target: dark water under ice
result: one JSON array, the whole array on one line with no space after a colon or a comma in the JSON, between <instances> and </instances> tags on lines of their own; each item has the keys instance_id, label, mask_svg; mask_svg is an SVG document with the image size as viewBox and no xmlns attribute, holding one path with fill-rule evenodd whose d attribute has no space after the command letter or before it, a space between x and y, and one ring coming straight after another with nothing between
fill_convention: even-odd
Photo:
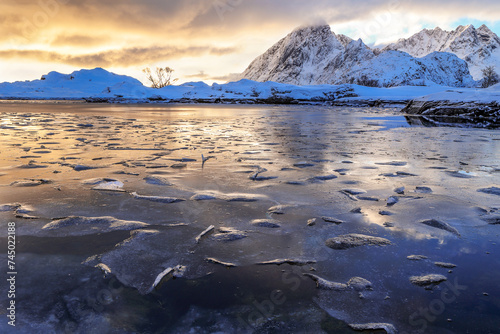
<instances>
[{"instance_id":1,"label":"dark water under ice","mask_svg":"<svg viewBox=\"0 0 500 334\"><path fill-rule=\"evenodd\" d=\"M14 331L6 321L7 286L1 278L0 332L136 333L354 333L348 324L389 323L402 333L498 333L500 322L499 254L500 178L500 130L413 126L395 109L321 107L317 106L94 105L69 103L1 103L0 112L0 249L7 249L7 222L16 222L17 325ZM386 238L392 245L333 249L325 245L327 239L353 233ZM371 281L372 289L339 291L318 289L314 280L303 274L312 274L329 281L346 284L353 276ZM444 275L447 281L425 287L413 285L409 277L430 274ZM152 285L162 270L182 266L176 277L166 276L156 288ZM271 229L251 222L259 218L280 225ZM280 265L258 263L281 259L294 260ZM214 228L196 242L196 237L213 224ZM2 259L2 275L7 276L6 255ZM438 267L435 262L452 263L456 268ZM418 261L406 259L412 254L428 257ZM340 225L323 220L322 216L341 221ZM421 223L433 219L443 225ZM306 223L315 217L312 227Z\"/></svg>"}]
</instances>

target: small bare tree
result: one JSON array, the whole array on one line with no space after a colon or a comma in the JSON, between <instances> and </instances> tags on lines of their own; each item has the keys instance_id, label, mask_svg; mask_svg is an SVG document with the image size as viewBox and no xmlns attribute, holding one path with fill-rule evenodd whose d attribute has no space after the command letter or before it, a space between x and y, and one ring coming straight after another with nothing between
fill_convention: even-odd
<instances>
[{"instance_id":1,"label":"small bare tree","mask_svg":"<svg viewBox=\"0 0 500 334\"><path fill-rule=\"evenodd\" d=\"M163 68L157 67L154 72L148 67L142 70L151 84L151 88L160 88L171 85L179 79L172 79L172 75L174 71L172 68L168 67Z\"/></svg>"},{"instance_id":2,"label":"small bare tree","mask_svg":"<svg viewBox=\"0 0 500 334\"><path fill-rule=\"evenodd\" d=\"M496 72L494 66L488 66L482 70L483 77L482 82L482 88L486 88L496 84L500 81L500 77L499 76Z\"/></svg>"}]
</instances>

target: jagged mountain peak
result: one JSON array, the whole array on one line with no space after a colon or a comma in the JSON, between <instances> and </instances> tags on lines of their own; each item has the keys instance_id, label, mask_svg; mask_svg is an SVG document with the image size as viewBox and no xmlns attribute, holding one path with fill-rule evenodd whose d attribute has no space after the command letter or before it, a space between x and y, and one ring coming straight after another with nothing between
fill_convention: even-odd
<instances>
[{"instance_id":1,"label":"jagged mountain peak","mask_svg":"<svg viewBox=\"0 0 500 334\"><path fill-rule=\"evenodd\" d=\"M477 27L477 31L478 31L490 34L494 34L489 28L489 27L484 24L482 24L478 29Z\"/></svg>"},{"instance_id":2,"label":"jagged mountain peak","mask_svg":"<svg viewBox=\"0 0 500 334\"><path fill-rule=\"evenodd\" d=\"M456 29L456 31L474 31L475 29L474 25L470 24L466 25L459 25Z\"/></svg>"},{"instance_id":3,"label":"jagged mountain peak","mask_svg":"<svg viewBox=\"0 0 500 334\"><path fill-rule=\"evenodd\" d=\"M346 49L361 48L365 48L371 50L371 48L366 45L361 38L360 38L356 40L352 40L346 45Z\"/></svg>"},{"instance_id":4,"label":"jagged mountain peak","mask_svg":"<svg viewBox=\"0 0 500 334\"><path fill-rule=\"evenodd\" d=\"M394 43L387 46L382 50L398 50L406 52L415 57L423 57L435 51L444 52L451 52L467 62L471 73L477 81L483 76L481 70L487 66L491 66L500 67L500 38L484 24L477 29L471 24L467 25L461 25L451 31L447 31L437 27L433 29L425 29L418 33L408 38L403 38Z\"/></svg>"},{"instance_id":5,"label":"jagged mountain peak","mask_svg":"<svg viewBox=\"0 0 500 334\"><path fill-rule=\"evenodd\" d=\"M341 34L337 34L336 36L337 38L344 47L346 47L349 43L353 41L353 39L345 35Z\"/></svg>"},{"instance_id":6,"label":"jagged mountain peak","mask_svg":"<svg viewBox=\"0 0 500 334\"><path fill-rule=\"evenodd\" d=\"M314 83L314 76L325 67L330 58L340 54L344 49L344 45L331 30L330 26L326 24L317 24L298 27L275 44L263 54L254 60L241 76L241 78L250 78L257 81L281 81L280 78L287 77L287 82L294 84L309 84Z\"/></svg>"},{"instance_id":7,"label":"jagged mountain peak","mask_svg":"<svg viewBox=\"0 0 500 334\"><path fill-rule=\"evenodd\" d=\"M438 26L439 27L436 27L432 29L425 28L421 31L422 33L433 34L439 34L445 31L442 29ZM402 39L404 39L403 37Z\"/></svg>"}]
</instances>

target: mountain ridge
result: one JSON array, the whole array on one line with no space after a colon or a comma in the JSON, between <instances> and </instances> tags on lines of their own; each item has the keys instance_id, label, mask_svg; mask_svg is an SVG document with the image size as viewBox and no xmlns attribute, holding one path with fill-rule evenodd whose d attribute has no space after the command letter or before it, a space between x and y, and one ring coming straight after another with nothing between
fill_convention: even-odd
<instances>
[{"instance_id":1,"label":"mountain ridge","mask_svg":"<svg viewBox=\"0 0 500 334\"><path fill-rule=\"evenodd\" d=\"M477 29L471 24L465 26L461 25L451 31L447 31L437 27L433 29L424 29L408 38L402 38L395 42L385 47L380 51L395 50L404 51L415 57L422 57L436 51L441 52L451 52L467 62L471 73L475 80L480 80L482 76L481 70L488 66L500 67L500 38L484 24Z\"/></svg>"},{"instance_id":2,"label":"mountain ridge","mask_svg":"<svg viewBox=\"0 0 500 334\"><path fill-rule=\"evenodd\" d=\"M491 64L500 66L500 53L496 54L500 49L500 38L484 25L477 29L472 25L460 26L450 33L438 27L434 29L425 29L407 39L402 39L381 49L371 49L360 40L355 41L347 36L333 33L327 23L308 26L302 26L295 29L254 60L238 78L259 81L272 81L298 85L321 84L366 83L387 87L401 85L444 85L458 87L470 87L478 85L476 81L480 79L481 69ZM394 54L388 51L404 51L408 56ZM427 57L435 52L446 53L447 55ZM475 78L470 74L469 66L472 67ZM383 71L385 66L391 71Z\"/></svg>"}]
</instances>

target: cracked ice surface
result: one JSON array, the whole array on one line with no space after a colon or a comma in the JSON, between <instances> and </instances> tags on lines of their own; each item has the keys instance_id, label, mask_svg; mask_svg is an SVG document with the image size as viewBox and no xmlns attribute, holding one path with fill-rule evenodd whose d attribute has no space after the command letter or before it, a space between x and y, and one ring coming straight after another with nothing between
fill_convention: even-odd
<instances>
[{"instance_id":1,"label":"cracked ice surface","mask_svg":"<svg viewBox=\"0 0 500 334\"><path fill-rule=\"evenodd\" d=\"M419 329L408 322L409 316L430 305L444 290L457 292L456 303L447 304L441 316L426 324L428 332L495 331L488 324L500 322L498 305L486 301L499 292L496 279L500 274L499 253L498 192L500 185L500 132L496 130L411 126L396 110L337 108L314 106L110 106L78 104L1 104L0 117L0 223L16 222L19 275L18 306L19 328L34 328L40 332L58 331L127 333L168 331L179 332L266 332L272 329L284 332L351 332L351 328L377 328L413 332ZM411 278L435 275L443 282L422 287L412 284ZM472 315L486 319L479 329L466 322ZM316 289L317 281L335 284L343 289ZM348 289L354 277L371 289ZM2 227L0 244L7 246L7 229ZM330 248L334 241L345 242L350 247ZM352 236L363 245L351 248ZM464 310L466 304L484 312ZM258 310L265 304L270 314ZM417 312L417 320L426 318Z\"/></svg>"}]
</instances>

